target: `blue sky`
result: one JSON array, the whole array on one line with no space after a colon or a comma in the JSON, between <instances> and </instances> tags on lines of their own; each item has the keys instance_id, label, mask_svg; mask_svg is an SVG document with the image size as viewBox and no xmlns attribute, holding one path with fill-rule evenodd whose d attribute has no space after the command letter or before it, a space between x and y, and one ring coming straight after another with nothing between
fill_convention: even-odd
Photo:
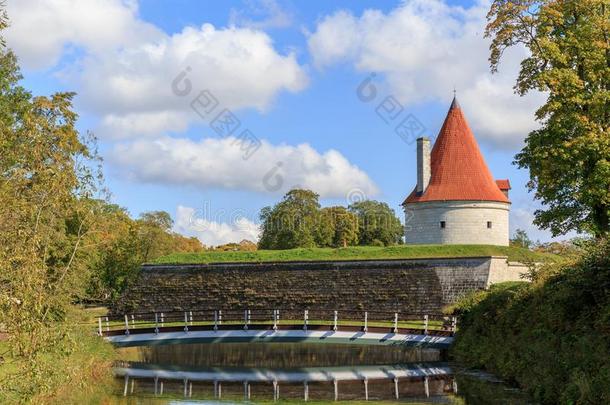
<instances>
[{"instance_id":1,"label":"blue sky","mask_svg":"<svg viewBox=\"0 0 610 405\"><path fill-rule=\"evenodd\" d=\"M423 125L422 135L436 137L455 90L494 177L511 180L511 229L525 228L534 239L549 240L551 235L532 226L532 213L538 206L526 189L527 173L511 164L528 131L536 127L532 114L544 98L540 93L518 98L512 90L520 59L526 54L522 48L508 52L498 74L490 75L487 62L488 42L483 37L486 2L428 1L278 1L266 0L212 1L26 0L7 4L12 25L6 34L8 44L20 58L27 87L42 95L62 90L77 91L75 106L80 115L79 130L92 130L98 137L112 200L136 216L151 209L171 212L178 232L199 237L207 245L255 237L258 210L275 202L292 186L305 186L320 193L322 205L343 204L362 197L385 201L403 217L399 205L415 184L415 145L393 132L398 122L409 115ZM209 121L226 108L241 122L233 134L214 132ZM205 89L218 103L210 115L202 118L189 106ZM389 96L403 108L397 118L386 123L375 110ZM366 103L358 97L357 87L372 74L377 96ZM172 82L185 69L191 92L181 96L172 90ZM261 146L253 150L239 136L247 128ZM177 89L184 89L185 80L177 80Z\"/></svg>"}]
</instances>

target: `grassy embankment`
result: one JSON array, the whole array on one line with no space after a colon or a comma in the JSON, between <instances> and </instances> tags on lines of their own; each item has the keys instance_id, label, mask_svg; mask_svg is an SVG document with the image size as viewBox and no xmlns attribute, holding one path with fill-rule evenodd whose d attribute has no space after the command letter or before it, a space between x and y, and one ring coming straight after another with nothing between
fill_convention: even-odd
<instances>
[{"instance_id":1,"label":"grassy embankment","mask_svg":"<svg viewBox=\"0 0 610 405\"><path fill-rule=\"evenodd\" d=\"M5 387L0 393L0 403L6 403L65 404L90 403L98 395L99 387L113 380L110 370L115 353L111 345L95 335L94 318L97 313L80 309L76 309L69 315L71 326L68 334L71 344L66 352L44 354L39 360L49 365L43 379L43 385L29 381L24 377L15 377L15 373L19 373L19 363L11 356L6 339L0 342L0 353L4 353L3 362L0 366L0 383L10 381L11 387Z\"/></svg>"},{"instance_id":2,"label":"grassy embankment","mask_svg":"<svg viewBox=\"0 0 610 405\"><path fill-rule=\"evenodd\" d=\"M344 248L304 248L281 250L235 251L208 251L197 253L174 253L157 259L153 263L168 264L209 263L222 262L252 262L285 261L345 260L390 259L465 257L492 256L508 256L510 261L534 262L547 261L558 261L559 257L551 254L537 253L524 248L484 245L398 245L387 247L360 246Z\"/></svg>"},{"instance_id":3,"label":"grassy embankment","mask_svg":"<svg viewBox=\"0 0 610 405\"><path fill-rule=\"evenodd\" d=\"M589 403L594 404L610 403L610 242L605 242L594 248L580 258L568 263L549 265L537 272L532 283L518 282L498 284L488 291L475 293L465 298L452 308L461 318L460 327L452 353L457 360L472 367L483 368L519 385L529 391L538 402L553 404Z\"/></svg>"}]
</instances>

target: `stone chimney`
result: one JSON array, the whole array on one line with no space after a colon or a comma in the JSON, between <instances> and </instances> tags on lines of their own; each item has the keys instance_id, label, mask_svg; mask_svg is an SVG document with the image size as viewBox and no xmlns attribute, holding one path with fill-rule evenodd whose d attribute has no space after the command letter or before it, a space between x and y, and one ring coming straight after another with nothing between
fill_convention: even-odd
<instances>
[{"instance_id":1,"label":"stone chimney","mask_svg":"<svg viewBox=\"0 0 610 405\"><path fill-rule=\"evenodd\" d=\"M417 181L416 192L420 195L424 193L430 181L431 173L430 150L430 142L429 138L425 137L417 138Z\"/></svg>"}]
</instances>

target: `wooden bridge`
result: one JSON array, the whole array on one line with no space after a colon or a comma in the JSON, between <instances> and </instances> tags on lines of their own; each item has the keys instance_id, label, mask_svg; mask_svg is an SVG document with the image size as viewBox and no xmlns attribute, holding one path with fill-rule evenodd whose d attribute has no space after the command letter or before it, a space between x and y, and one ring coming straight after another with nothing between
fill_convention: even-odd
<instances>
[{"instance_id":1,"label":"wooden bridge","mask_svg":"<svg viewBox=\"0 0 610 405\"><path fill-rule=\"evenodd\" d=\"M234 343L238 342L259 343L285 342L414 346L444 349L451 345L456 328L456 318L439 315L410 315L397 312L373 311L360 311L309 309L302 310L254 309L242 310L196 310L125 314L119 317L98 317L98 334L118 346L136 346L166 344L207 343Z\"/></svg>"}]
</instances>

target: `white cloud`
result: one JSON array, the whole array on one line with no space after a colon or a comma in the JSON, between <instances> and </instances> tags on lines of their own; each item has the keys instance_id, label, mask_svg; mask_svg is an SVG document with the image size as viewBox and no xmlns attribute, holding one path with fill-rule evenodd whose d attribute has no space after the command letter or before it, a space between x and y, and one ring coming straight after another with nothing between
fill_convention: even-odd
<instances>
[{"instance_id":1,"label":"white cloud","mask_svg":"<svg viewBox=\"0 0 610 405\"><path fill-rule=\"evenodd\" d=\"M197 27L186 27L180 32L169 35L137 17L137 1L103 0L27 0L11 3L10 11L12 25L7 34L8 45L13 48L28 68L54 68L67 48L73 46L79 48L68 64L60 64L59 77L67 77L72 86L77 86L79 106L99 116L101 126L96 132L103 138L124 138L184 131L190 124L201 119L189 109L189 102L202 90L207 89L217 98L220 107L232 109L254 108L264 112L281 91L298 92L307 85L307 75L298 62L294 53L281 54L274 47L272 39L260 29L239 27L219 28L207 23ZM188 95L178 96L172 91L172 81L187 68L191 90ZM36 35L32 35L31 28L36 26Z\"/></svg>"},{"instance_id":2,"label":"white cloud","mask_svg":"<svg viewBox=\"0 0 610 405\"><path fill-rule=\"evenodd\" d=\"M207 214L193 208L179 205L177 208L174 231L184 235L197 237L201 242L207 246L215 246L232 242L238 243L245 239L253 242L257 241L260 233L260 229L259 225L242 216L235 217L230 223L215 221L205 217Z\"/></svg>"},{"instance_id":3,"label":"white cloud","mask_svg":"<svg viewBox=\"0 0 610 405\"><path fill-rule=\"evenodd\" d=\"M358 71L383 73L394 96L408 104L440 100L448 103L452 95L450 90L457 88L460 101L474 129L478 136L509 148L518 145L527 133L536 126L533 112L542 99L542 95L533 95L522 98L513 94L512 87L516 78L520 60L525 54L525 49L517 49L507 52L499 73L491 75L487 61L489 41L483 37L488 3L480 2L469 8L453 7L439 0L414 0L405 2L387 14L377 10L366 10L359 18L346 11L339 11L322 19L317 25L314 33L309 34L308 45L316 66L320 68L342 62L352 63Z\"/></svg>"},{"instance_id":4,"label":"white cloud","mask_svg":"<svg viewBox=\"0 0 610 405\"><path fill-rule=\"evenodd\" d=\"M103 52L118 46L124 46L159 37L163 34L154 26L137 19L137 1L122 0L19 0L7 2L7 10L10 20L10 25L5 34L8 44L20 56L20 61L26 68L45 69L55 65L69 46L86 48L90 52Z\"/></svg>"},{"instance_id":5,"label":"white cloud","mask_svg":"<svg viewBox=\"0 0 610 405\"><path fill-rule=\"evenodd\" d=\"M121 138L137 135L157 135L167 131L182 131L191 123L202 119L190 109L189 104L201 90L209 90L217 100L220 108L238 109L252 107L262 111L270 105L277 93L284 90L294 92L301 90L306 85L307 79L294 54L280 55L274 50L271 38L263 32L245 28L231 28L217 29L208 23L198 28L188 27L181 32L159 41L121 50L111 57L91 57L87 59L81 77L81 93L84 101L91 109L103 113L104 135ZM185 72L184 80L177 80L177 86L180 90L190 82L191 91L186 96L177 96L172 90L172 82L181 72Z\"/></svg>"},{"instance_id":6,"label":"white cloud","mask_svg":"<svg viewBox=\"0 0 610 405\"><path fill-rule=\"evenodd\" d=\"M273 145L263 140L260 147L245 161L242 146L236 138L208 138L197 142L187 139L180 139L164 137L153 140L144 139L117 145L109 157L110 162L133 180L146 182L176 185L188 185L207 188L242 189L260 192L284 193L292 188L299 187L310 189L320 194L324 198L345 198L348 193L356 189L368 196L376 195L378 189L366 173L351 163L339 151L331 150L320 153L307 144L295 146L285 145Z\"/></svg>"}]
</instances>

